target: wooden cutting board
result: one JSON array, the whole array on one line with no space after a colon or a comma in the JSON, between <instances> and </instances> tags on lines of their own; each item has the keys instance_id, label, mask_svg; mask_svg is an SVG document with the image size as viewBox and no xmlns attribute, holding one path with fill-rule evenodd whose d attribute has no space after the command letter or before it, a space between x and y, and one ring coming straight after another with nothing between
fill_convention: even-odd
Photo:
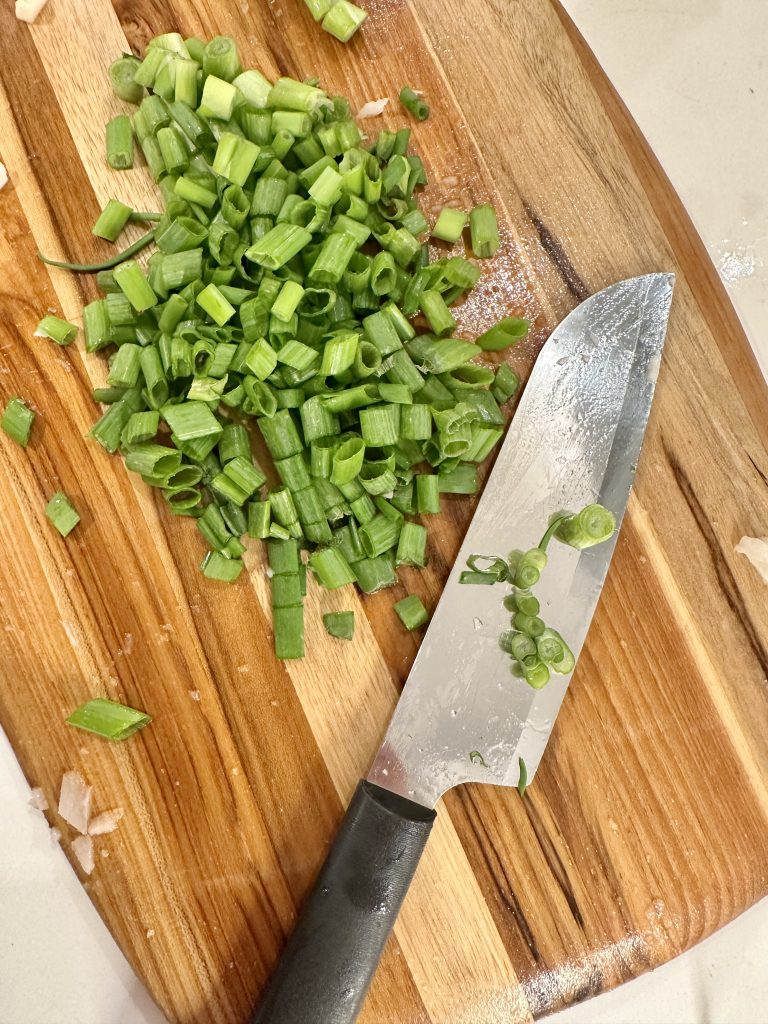
<instances>
[{"instance_id":1,"label":"wooden cutting board","mask_svg":"<svg viewBox=\"0 0 768 1024\"><path fill-rule=\"evenodd\" d=\"M184 0L51 0L33 27L18 24L8 3L0 5L0 152L11 182L0 194L0 400L23 394L39 412L33 443L25 452L0 434L0 717L31 784L41 786L54 807L62 771L76 767L94 784L96 808L127 808L118 832L99 841L96 870L83 883L121 946L173 1022L246 1022L359 776L367 770L419 643L402 632L390 606L405 588L364 599L311 591L306 612L309 658L286 666L274 662L262 555L254 549L249 577L230 589L205 581L197 570L203 543L191 523L168 516L161 503L84 435L95 416L90 389L104 378L104 361L33 338L34 325L48 307L76 321L93 283L41 267L35 250L72 257L103 252L89 232L101 203L113 195L148 209L157 202L144 168L117 175L103 165L103 124L118 108L102 72L117 54L161 31L236 36L244 58L270 74L321 75L325 86L357 103L395 94L405 81L425 91L434 113L413 135L431 173L426 205L493 198L506 221L504 247L461 319L469 334L507 311L533 316L536 338L513 357L525 369L549 331L582 298L619 278L661 269L678 272L672 323L637 484L598 614L540 772L524 801L514 791L470 786L449 795L361 1018L367 1024L511 1024L590 996L668 960L755 902L768 888L768 610L763 582L733 547L741 535L768 533L768 401L744 334L687 216L623 106L560 6L548 0L369 0L370 22L350 46L342 47L315 27L300 0L189 3ZM153 726L123 745L109 745L62 724L74 705L103 693L153 713ZM472 511L472 500L448 500L431 534L431 569L405 581L433 607ZM44 502L59 487L74 499L83 523L63 541L43 518ZM353 604L359 621L356 643L344 646L324 636L320 612ZM395 102L374 129L403 121Z\"/></svg>"}]
</instances>

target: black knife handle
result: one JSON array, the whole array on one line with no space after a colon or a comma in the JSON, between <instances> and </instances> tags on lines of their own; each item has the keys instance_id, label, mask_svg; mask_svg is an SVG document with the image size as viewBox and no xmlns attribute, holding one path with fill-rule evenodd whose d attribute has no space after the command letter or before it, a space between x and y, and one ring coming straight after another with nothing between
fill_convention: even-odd
<instances>
[{"instance_id":1,"label":"black knife handle","mask_svg":"<svg viewBox=\"0 0 768 1024\"><path fill-rule=\"evenodd\" d=\"M360 782L339 831L251 1024L354 1024L387 940L426 844L436 813L366 781Z\"/></svg>"}]
</instances>

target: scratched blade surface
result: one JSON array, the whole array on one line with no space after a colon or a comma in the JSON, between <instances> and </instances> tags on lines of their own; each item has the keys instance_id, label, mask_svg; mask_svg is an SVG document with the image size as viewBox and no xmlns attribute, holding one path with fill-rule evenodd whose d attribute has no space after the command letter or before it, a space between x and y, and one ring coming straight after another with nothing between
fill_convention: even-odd
<instances>
[{"instance_id":1,"label":"scratched blade surface","mask_svg":"<svg viewBox=\"0 0 768 1024\"><path fill-rule=\"evenodd\" d=\"M510 618L502 603L508 586L461 586L457 580L471 553L500 554L537 545L552 514L598 501L612 510L620 524L633 480L648 417L665 338L674 280L671 274L655 274L622 281L587 299L558 326L542 349L473 518L368 779L430 808L451 787L469 781L517 785L521 756L531 779L538 766L571 677L555 676L538 692L510 673L510 658L499 649L498 636L510 627ZM549 547L549 563L536 589L545 623L560 631L578 658L595 610L615 546L615 538L582 553L555 542ZM469 757L476 750L484 763Z\"/></svg>"}]
</instances>

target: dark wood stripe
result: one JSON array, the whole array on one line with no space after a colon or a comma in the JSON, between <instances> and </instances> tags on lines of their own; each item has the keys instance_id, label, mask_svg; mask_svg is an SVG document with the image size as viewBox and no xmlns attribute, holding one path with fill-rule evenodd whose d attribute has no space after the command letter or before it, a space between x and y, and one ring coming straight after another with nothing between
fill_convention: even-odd
<instances>
[{"instance_id":1,"label":"dark wood stripe","mask_svg":"<svg viewBox=\"0 0 768 1024\"><path fill-rule=\"evenodd\" d=\"M684 467L669 445L663 441L664 452L682 494L709 552L713 571L719 581L722 593L733 615L733 621L743 632L754 655L761 667L763 674L768 678L768 655L762 635L753 622L727 560L720 546L717 536L709 519L700 502Z\"/></svg>"},{"instance_id":2,"label":"dark wood stripe","mask_svg":"<svg viewBox=\"0 0 768 1024\"><path fill-rule=\"evenodd\" d=\"M580 302L588 298L591 293L586 283L582 280L573 264L568 256L562 243L555 233L550 230L540 215L529 202L524 202L523 207L538 235L542 248L555 268L571 295Z\"/></svg>"}]
</instances>

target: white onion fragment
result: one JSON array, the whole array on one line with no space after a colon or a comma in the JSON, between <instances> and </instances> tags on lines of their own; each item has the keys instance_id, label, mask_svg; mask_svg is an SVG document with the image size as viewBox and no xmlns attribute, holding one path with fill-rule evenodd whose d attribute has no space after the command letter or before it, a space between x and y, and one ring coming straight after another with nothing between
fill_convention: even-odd
<instances>
[{"instance_id":1,"label":"white onion fragment","mask_svg":"<svg viewBox=\"0 0 768 1024\"><path fill-rule=\"evenodd\" d=\"M389 97L379 99L366 102L358 112L357 119L366 119L376 117L381 115L386 107L389 103Z\"/></svg>"},{"instance_id":2,"label":"white onion fragment","mask_svg":"<svg viewBox=\"0 0 768 1024\"><path fill-rule=\"evenodd\" d=\"M0 161L0 189L2 189L7 183L9 179L5 165Z\"/></svg>"},{"instance_id":3,"label":"white onion fragment","mask_svg":"<svg viewBox=\"0 0 768 1024\"><path fill-rule=\"evenodd\" d=\"M736 553L745 555L760 575L764 581L768 583L768 538L760 538L743 536L735 548Z\"/></svg>"},{"instance_id":4,"label":"white onion fragment","mask_svg":"<svg viewBox=\"0 0 768 1024\"><path fill-rule=\"evenodd\" d=\"M15 7L15 14L17 19L30 24L33 23L45 5L48 0L16 0Z\"/></svg>"},{"instance_id":5,"label":"white onion fragment","mask_svg":"<svg viewBox=\"0 0 768 1024\"><path fill-rule=\"evenodd\" d=\"M59 815L66 821L84 835L88 833L92 794L92 786L87 784L78 771L68 771L62 778L58 809Z\"/></svg>"},{"instance_id":6,"label":"white onion fragment","mask_svg":"<svg viewBox=\"0 0 768 1024\"><path fill-rule=\"evenodd\" d=\"M93 870L95 865L93 841L91 837L86 835L76 837L71 844L71 848L85 874L90 875Z\"/></svg>"},{"instance_id":7,"label":"white onion fragment","mask_svg":"<svg viewBox=\"0 0 768 1024\"><path fill-rule=\"evenodd\" d=\"M88 833L91 836L107 834L116 830L118 823L124 815L124 810L121 806L113 809L102 812L92 819L89 824Z\"/></svg>"},{"instance_id":8,"label":"white onion fragment","mask_svg":"<svg viewBox=\"0 0 768 1024\"><path fill-rule=\"evenodd\" d=\"M34 808L42 812L48 810L49 806L48 802L43 790L39 786L31 789L29 803Z\"/></svg>"}]
</instances>

